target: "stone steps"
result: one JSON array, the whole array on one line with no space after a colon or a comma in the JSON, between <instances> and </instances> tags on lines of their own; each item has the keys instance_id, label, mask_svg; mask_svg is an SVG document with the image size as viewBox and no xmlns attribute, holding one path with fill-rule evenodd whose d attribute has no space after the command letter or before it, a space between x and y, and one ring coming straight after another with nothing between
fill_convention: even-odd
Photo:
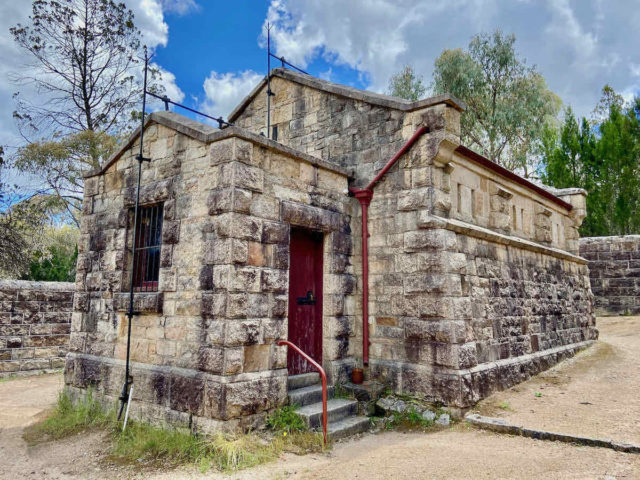
<instances>
[{"instance_id":1,"label":"stone steps","mask_svg":"<svg viewBox=\"0 0 640 480\"><path fill-rule=\"evenodd\" d=\"M313 372L315 373L308 373L296 375L292 375L288 376L287 382L289 391L309 386L316 384L320 382L320 374Z\"/></svg>"},{"instance_id":2,"label":"stone steps","mask_svg":"<svg viewBox=\"0 0 640 480\"><path fill-rule=\"evenodd\" d=\"M351 416L335 422L328 423L327 429L329 438L336 440L367 431L370 428L371 424L369 417L363 416Z\"/></svg>"},{"instance_id":3,"label":"stone steps","mask_svg":"<svg viewBox=\"0 0 640 480\"><path fill-rule=\"evenodd\" d=\"M319 375L314 373L290 376L288 380L289 392L289 403L301 407L296 411L310 429L321 430L322 426L322 387L319 381ZM327 428L329 437L334 440L366 431L370 426L369 417L356 415L358 404L356 400L340 398L333 398L334 392L334 387L328 385L327 392L328 396L327 409L328 423Z\"/></svg>"},{"instance_id":4,"label":"stone steps","mask_svg":"<svg viewBox=\"0 0 640 480\"><path fill-rule=\"evenodd\" d=\"M289 391L289 403L292 405L297 405L298 407L302 407L322 401L322 387L320 384L316 384ZM333 397L334 390L334 386L327 386L327 398L329 399Z\"/></svg>"}]
</instances>

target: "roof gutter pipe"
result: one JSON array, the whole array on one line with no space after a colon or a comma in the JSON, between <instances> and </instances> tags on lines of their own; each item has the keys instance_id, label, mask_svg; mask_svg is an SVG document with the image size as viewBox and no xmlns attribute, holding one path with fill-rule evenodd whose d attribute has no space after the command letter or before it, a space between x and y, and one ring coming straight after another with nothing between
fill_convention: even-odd
<instances>
[{"instance_id":1,"label":"roof gutter pipe","mask_svg":"<svg viewBox=\"0 0 640 480\"><path fill-rule=\"evenodd\" d=\"M369 318L368 307L369 293L368 270L369 261L368 256L368 239L370 235L368 231L368 208L371 202L373 195L373 190L376 185L393 166L399 160L402 155L406 153L421 136L429 132L429 127L421 126L413 135L379 172L371 182L364 189L354 188L350 188L349 191L360 202L362 213L361 217L362 223L362 276L363 280L362 309L363 347L363 365L368 367L369 361Z\"/></svg>"}]
</instances>

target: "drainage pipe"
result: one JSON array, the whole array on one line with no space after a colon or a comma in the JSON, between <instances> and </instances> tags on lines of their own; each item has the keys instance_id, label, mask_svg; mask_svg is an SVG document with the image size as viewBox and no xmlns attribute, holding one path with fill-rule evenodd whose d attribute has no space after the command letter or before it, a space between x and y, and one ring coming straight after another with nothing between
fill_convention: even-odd
<instances>
[{"instance_id":1,"label":"drainage pipe","mask_svg":"<svg viewBox=\"0 0 640 480\"><path fill-rule=\"evenodd\" d=\"M363 366L369 365L369 328L368 309L369 293L368 270L368 239L370 236L368 229L368 208L371 202L373 195L373 190L375 186L399 159L403 154L407 152L416 141L423 135L429 132L429 127L421 126L413 135L387 163L378 173L375 177L364 189L350 188L349 190L359 202L361 206L362 234L362 267L363 289L362 297L363 353Z\"/></svg>"}]
</instances>

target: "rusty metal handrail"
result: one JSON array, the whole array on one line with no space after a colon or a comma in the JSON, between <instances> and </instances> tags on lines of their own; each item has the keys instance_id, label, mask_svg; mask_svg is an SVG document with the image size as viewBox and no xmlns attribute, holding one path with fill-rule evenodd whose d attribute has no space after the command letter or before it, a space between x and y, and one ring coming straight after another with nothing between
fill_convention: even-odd
<instances>
[{"instance_id":1,"label":"rusty metal handrail","mask_svg":"<svg viewBox=\"0 0 640 480\"><path fill-rule=\"evenodd\" d=\"M322 385L322 403L323 409L322 416L323 436L324 444L327 445L327 379L326 374L323 368L308 355L290 341L283 340L278 342L279 347L285 345L291 348L299 354L313 366L317 369L321 377Z\"/></svg>"}]
</instances>

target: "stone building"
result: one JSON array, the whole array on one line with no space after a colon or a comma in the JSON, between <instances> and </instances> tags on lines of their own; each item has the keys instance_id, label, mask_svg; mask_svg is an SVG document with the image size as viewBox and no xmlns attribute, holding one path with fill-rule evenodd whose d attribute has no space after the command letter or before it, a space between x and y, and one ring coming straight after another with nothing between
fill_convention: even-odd
<instances>
[{"instance_id":1,"label":"stone building","mask_svg":"<svg viewBox=\"0 0 640 480\"><path fill-rule=\"evenodd\" d=\"M313 370L295 354L276 344L283 339L294 342L324 366L332 384L348 381L351 369L365 362L366 376L388 384L391 388L464 410L496 389L506 388L565 358L597 338L586 260L578 256L578 228L585 215L584 192L576 190L550 192L504 169L460 145L460 113L465 106L448 95L413 102L354 89L278 68L271 73L271 139L266 139L266 81L262 81L229 117L234 126L218 130L170 112L152 113L145 124L144 162L141 180L141 270L134 277L136 316L132 324L132 369L135 387L132 410L139 417L189 424L200 429L248 427L262 423L265 413L287 401L287 388L297 383L293 375ZM116 401L124 376L129 276L132 267L133 213L137 168L138 137L135 133L100 170L87 175L70 350L66 366L66 385L76 393L92 384L103 397ZM367 258L363 259L362 212L368 212ZM371 188L365 188L400 149L396 162ZM368 342L364 345L363 306L366 311Z\"/></svg>"}]
</instances>

